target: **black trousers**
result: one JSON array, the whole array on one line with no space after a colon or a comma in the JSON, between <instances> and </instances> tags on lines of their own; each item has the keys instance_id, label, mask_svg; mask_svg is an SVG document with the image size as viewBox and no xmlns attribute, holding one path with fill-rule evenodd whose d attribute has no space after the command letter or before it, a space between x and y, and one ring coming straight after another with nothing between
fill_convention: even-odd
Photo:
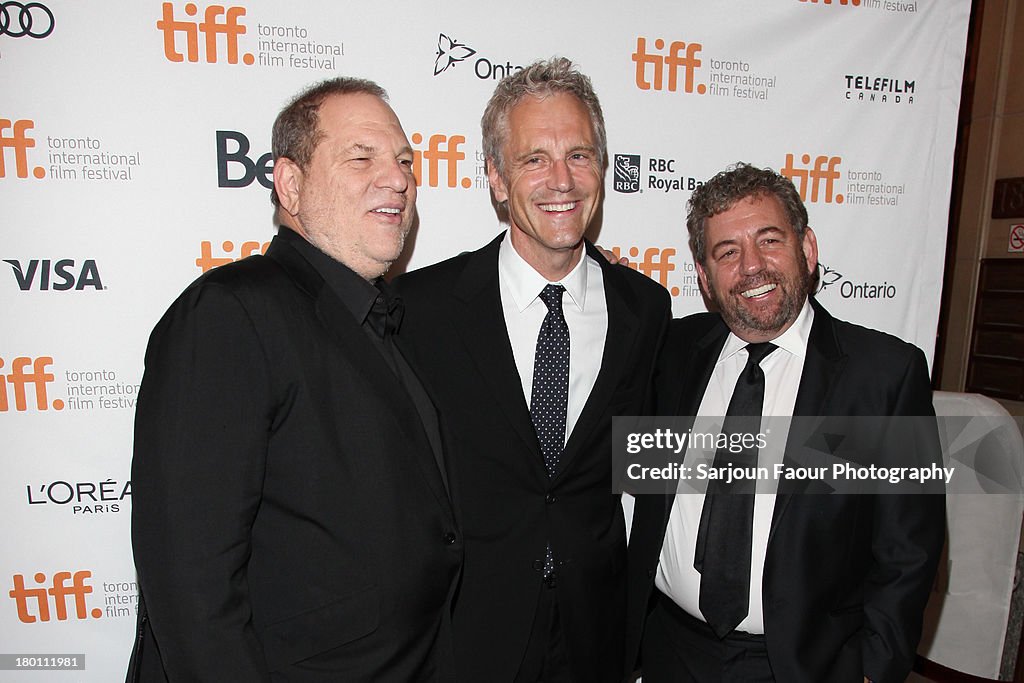
<instances>
[{"instance_id":1,"label":"black trousers","mask_svg":"<svg viewBox=\"0 0 1024 683\"><path fill-rule=\"evenodd\" d=\"M513 683L573 683L568 658L564 633L558 611L556 581L546 581L541 590L529 640L522 664Z\"/></svg>"},{"instance_id":2,"label":"black trousers","mask_svg":"<svg viewBox=\"0 0 1024 683\"><path fill-rule=\"evenodd\" d=\"M654 606L646 621L641 648L642 676L643 683L774 683L764 636L734 632L722 639L718 638L707 624L689 614L668 597L655 588Z\"/></svg>"}]
</instances>

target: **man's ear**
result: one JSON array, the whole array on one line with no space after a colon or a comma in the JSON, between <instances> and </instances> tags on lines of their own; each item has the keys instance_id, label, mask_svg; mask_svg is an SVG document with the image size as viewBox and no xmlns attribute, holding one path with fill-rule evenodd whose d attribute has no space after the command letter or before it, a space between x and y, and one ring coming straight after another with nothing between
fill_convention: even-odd
<instances>
[{"instance_id":1,"label":"man's ear","mask_svg":"<svg viewBox=\"0 0 1024 683\"><path fill-rule=\"evenodd\" d=\"M812 274L817 270L818 264L818 253L816 237L812 229L808 226L805 230L802 243L803 251L807 262L808 274Z\"/></svg>"},{"instance_id":2,"label":"man's ear","mask_svg":"<svg viewBox=\"0 0 1024 683\"><path fill-rule=\"evenodd\" d=\"M490 186L495 199L499 204L508 200L508 193L503 179L496 169L496 165L493 157L487 157L487 169Z\"/></svg>"},{"instance_id":3,"label":"man's ear","mask_svg":"<svg viewBox=\"0 0 1024 683\"><path fill-rule=\"evenodd\" d=\"M302 184L304 177L301 169L296 162L286 157L280 157L274 162L273 169L274 186L282 209L292 216L296 216L300 209L299 202Z\"/></svg>"}]
</instances>

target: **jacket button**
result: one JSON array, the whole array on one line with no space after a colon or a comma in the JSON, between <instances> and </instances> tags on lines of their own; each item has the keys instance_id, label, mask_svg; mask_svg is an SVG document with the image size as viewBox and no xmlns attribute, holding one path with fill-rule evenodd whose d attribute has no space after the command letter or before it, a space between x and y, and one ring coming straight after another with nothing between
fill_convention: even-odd
<instances>
[{"instance_id":1,"label":"jacket button","mask_svg":"<svg viewBox=\"0 0 1024 683\"><path fill-rule=\"evenodd\" d=\"M449 532L444 535L443 540L446 545L453 545L456 540L456 536L453 532Z\"/></svg>"},{"instance_id":2,"label":"jacket button","mask_svg":"<svg viewBox=\"0 0 1024 683\"><path fill-rule=\"evenodd\" d=\"M554 503L557 499L555 495L551 493L547 493L545 497L545 503L550 504Z\"/></svg>"}]
</instances>

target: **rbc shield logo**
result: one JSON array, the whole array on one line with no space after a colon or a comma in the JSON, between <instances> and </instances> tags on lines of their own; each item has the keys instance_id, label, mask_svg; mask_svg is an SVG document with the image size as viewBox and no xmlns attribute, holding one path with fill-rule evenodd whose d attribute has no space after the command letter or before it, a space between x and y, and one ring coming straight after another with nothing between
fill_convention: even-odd
<instances>
[{"instance_id":1,"label":"rbc shield logo","mask_svg":"<svg viewBox=\"0 0 1024 683\"><path fill-rule=\"evenodd\" d=\"M621 193L637 193L640 189L640 167L641 161L639 155L616 154L614 157L613 172L613 176L614 190Z\"/></svg>"}]
</instances>

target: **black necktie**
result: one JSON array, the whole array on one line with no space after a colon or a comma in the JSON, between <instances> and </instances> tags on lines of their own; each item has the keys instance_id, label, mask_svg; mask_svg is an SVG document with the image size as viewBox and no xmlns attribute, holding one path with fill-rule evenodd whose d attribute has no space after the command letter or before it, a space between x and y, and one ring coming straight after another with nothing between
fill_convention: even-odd
<instances>
[{"instance_id":1,"label":"black necktie","mask_svg":"<svg viewBox=\"0 0 1024 683\"><path fill-rule=\"evenodd\" d=\"M709 481L696 542L694 566L701 574L699 606L704 618L719 638L723 638L743 620L749 611L749 589L755 480L743 478L727 484L722 478ZM722 433L727 440L734 434L757 435L760 429L766 379L759 363L777 347L769 342L747 345L748 357L747 362L737 381L723 424ZM733 467L756 468L758 449L755 441L752 448L719 448L715 453L714 468Z\"/></svg>"},{"instance_id":2,"label":"black necktie","mask_svg":"<svg viewBox=\"0 0 1024 683\"><path fill-rule=\"evenodd\" d=\"M563 286L548 284L539 295L548 309L539 332L536 346L530 408L531 418L537 435L548 476L554 476L564 449L567 414L569 368L569 330L562 311L562 296L565 290ZM552 550L549 543L546 551L544 577L551 577L554 563Z\"/></svg>"}]
</instances>

